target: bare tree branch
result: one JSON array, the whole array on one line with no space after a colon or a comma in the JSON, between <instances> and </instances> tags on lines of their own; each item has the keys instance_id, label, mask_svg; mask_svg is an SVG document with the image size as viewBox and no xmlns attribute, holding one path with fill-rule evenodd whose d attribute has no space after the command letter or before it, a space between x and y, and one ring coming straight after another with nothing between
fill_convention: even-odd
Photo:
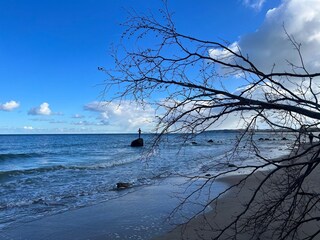
<instances>
[{"instance_id":1,"label":"bare tree branch","mask_svg":"<svg viewBox=\"0 0 320 240\"><path fill-rule=\"evenodd\" d=\"M106 89L117 86L122 88L116 98L128 98L142 103L153 102L158 105L159 119L155 130L159 133L157 142L161 140L161 136L168 133L200 133L217 126L229 117L238 116L239 125L243 130L234 148L233 156L243 143L250 143L251 151L262 161L254 165L238 166L209 177L194 176L190 179L205 179L202 186L192 192L183 200L182 204L206 187L224 176L244 169L249 173L238 182L219 194L205 207L216 202L229 191L242 186L258 172L267 168L270 170L261 173L259 181L242 210L226 226L217 229L210 223L213 239L226 239L226 234L232 232L231 239L235 239L244 232L250 232L253 240L269 234L277 239L315 239L320 236L318 228L311 233L301 235L300 229L311 222L318 222L320 218L319 205L320 195L308 186L309 178L319 166L319 143L308 146L301 144L301 140L308 130L317 129L320 118L320 106L318 100L320 92L318 88L314 88L316 79L320 78L320 72L309 72L304 60L301 45L284 29L285 33L295 52L299 57L299 63L288 62L293 71L287 72L274 72L274 68L269 72L264 72L237 46L226 45L225 43L200 39L180 33L176 29L170 13L166 5L162 11L163 19L158 20L152 15L142 15L131 13L127 22L122 24L127 28L122 37L123 45L114 52L115 68L111 70L100 69L107 73ZM282 131L294 133L296 137L292 152L288 157L272 160L260 154L254 139L254 133L259 127L259 121L276 132ZM224 79L236 81L240 76L247 84L234 90L229 90L224 84ZM127 46L126 41L133 45L132 50ZM258 199L265 199L260 203ZM179 210L179 205L174 211Z\"/></svg>"}]
</instances>

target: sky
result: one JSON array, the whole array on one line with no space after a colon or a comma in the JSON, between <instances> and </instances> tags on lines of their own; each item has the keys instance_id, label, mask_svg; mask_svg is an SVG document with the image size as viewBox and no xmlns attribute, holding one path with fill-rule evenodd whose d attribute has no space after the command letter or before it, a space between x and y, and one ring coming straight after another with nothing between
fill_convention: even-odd
<instances>
[{"instance_id":1,"label":"sky","mask_svg":"<svg viewBox=\"0 0 320 240\"><path fill-rule=\"evenodd\" d=\"M0 134L43 133L117 133L136 132L140 126L145 132L153 130L155 110L151 105L144 109L126 101L120 106L116 103L101 105L102 100L112 97L113 91L104 96L100 95L104 89L103 83L106 78L105 74L98 70L98 67L112 68L114 63L110 53L111 47L118 45L124 28L120 24L126 20L128 10L133 9L139 13L151 12L156 15L163 2L159 0L0 0ZM262 69L270 69L275 62L280 70L285 70L287 65L283 59L296 60L297 56L292 56L292 46L288 45L283 30L283 24L289 33L294 35L298 41L303 43L306 62L312 70L320 66L320 55L313 50L320 47L320 0L198 0L168 0L169 10L173 12L177 31L200 38L211 40L225 40L231 43L237 43L243 52L247 53ZM227 121L228 127L233 125Z\"/></svg>"}]
</instances>

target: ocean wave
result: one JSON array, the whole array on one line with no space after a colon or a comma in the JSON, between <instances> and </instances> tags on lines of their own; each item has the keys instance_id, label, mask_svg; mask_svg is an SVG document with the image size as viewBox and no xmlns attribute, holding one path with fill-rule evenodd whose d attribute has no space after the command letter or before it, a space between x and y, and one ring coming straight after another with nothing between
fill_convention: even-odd
<instances>
[{"instance_id":1,"label":"ocean wave","mask_svg":"<svg viewBox=\"0 0 320 240\"><path fill-rule=\"evenodd\" d=\"M26 209L30 207L36 207L41 213L43 208L50 207L64 207L64 209L69 209L76 208L90 204L107 201L121 196L129 193L139 187L147 186L153 183L159 176L154 176L151 178L144 178L132 179L130 182L130 187L124 191L118 191L116 186L116 182L107 184L103 184L102 186L91 186L88 188L78 189L80 188L70 188L73 190L48 193L44 194L43 192L31 194L21 199L10 200L5 198L0 201L0 210L15 209L17 208ZM104 196L101 200L97 202L96 196Z\"/></svg>"},{"instance_id":2,"label":"ocean wave","mask_svg":"<svg viewBox=\"0 0 320 240\"><path fill-rule=\"evenodd\" d=\"M104 169L122 166L128 164L130 164L140 159L138 158L134 158L136 159L129 159L113 161L108 162L104 163L89 165L62 165L46 166L34 168L27 169L5 170L0 170L0 177L3 176L1 177L12 175L32 174L39 173L51 172L65 170L72 170L76 171L87 170L95 170Z\"/></svg>"},{"instance_id":3,"label":"ocean wave","mask_svg":"<svg viewBox=\"0 0 320 240\"><path fill-rule=\"evenodd\" d=\"M42 157L43 155L44 154L34 153L3 153L5 154L0 154L0 161L16 159L23 159L27 158Z\"/></svg>"}]
</instances>

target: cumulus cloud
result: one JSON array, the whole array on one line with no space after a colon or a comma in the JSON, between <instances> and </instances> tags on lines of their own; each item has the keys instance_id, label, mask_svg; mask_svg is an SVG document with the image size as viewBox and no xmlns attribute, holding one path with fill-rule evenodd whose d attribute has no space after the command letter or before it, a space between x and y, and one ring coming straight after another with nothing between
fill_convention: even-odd
<instances>
[{"instance_id":1,"label":"cumulus cloud","mask_svg":"<svg viewBox=\"0 0 320 240\"><path fill-rule=\"evenodd\" d=\"M294 51L292 43L289 41L284 29L285 28L288 34L293 37L297 43L301 43L302 45L301 49L305 64L310 71L314 71L318 69L320 65L320 54L317 50L320 46L320 2L317 0L285 0L279 7L272 9L267 12L265 20L261 27L254 33L242 37L238 43L243 53L248 54L251 60L255 62L262 70L270 71L275 63L275 71L292 71L290 66L288 65L288 61L297 65L301 65L299 55Z\"/></svg>"},{"instance_id":2,"label":"cumulus cloud","mask_svg":"<svg viewBox=\"0 0 320 240\"><path fill-rule=\"evenodd\" d=\"M151 131L154 126L155 110L151 105L147 104L143 106L133 102L127 101L123 101L119 102L92 102L84 106L85 110L99 113L96 125L103 125L108 126L114 130L122 132L136 132L138 128L142 128L146 131ZM81 121L82 125L92 125L92 122Z\"/></svg>"},{"instance_id":3,"label":"cumulus cloud","mask_svg":"<svg viewBox=\"0 0 320 240\"><path fill-rule=\"evenodd\" d=\"M294 49L293 44L289 41L287 33L299 44L301 44L301 51L305 66L309 72L314 72L319 70L320 62L320 52L316 50L320 48L320 4L319 0L283 0L280 6L269 10L266 15L263 24L258 28L256 32L241 36L239 40L230 45L230 49L234 49L236 45L241 50L242 54L249 57L250 61L254 62L257 67L261 70L267 72L275 71L280 72L292 72L292 67L288 62L296 65L301 66L300 58L298 54ZM212 57L228 57L226 52L218 49L209 52Z\"/></svg>"},{"instance_id":4,"label":"cumulus cloud","mask_svg":"<svg viewBox=\"0 0 320 240\"><path fill-rule=\"evenodd\" d=\"M263 23L255 32L242 35L237 42L232 43L229 47L234 50L236 45L243 55L248 57L251 62L253 62L258 69L266 73L275 72L288 72L305 73L303 69L299 68L293 68L293 65L298 66L302 65L300 57L293 44L288 40L290 38L302 47L300 48L304 65L309 73L319 72L320 60L320 52L316 50L320 48L320 0L282 0L281 4L277 7L269 10L266 15ZM209 51L210 56L228 61L233 61L227 51L219 49ZM265 92L270 93L271 89L267 81L264 86L257 89L252 89L252 93L259 99L264 99ZM290 81L284 81L281 83L297 95L303 93L297 90L297 86L295 81L300 81L301 86L301 79L290 79ZM319 79L313 79L315 83L319 83ZM274 92L274 96L281 93L279 92ZM318 92L317 88L313 90ZM239 60L237 63L242 64ZM306 93L307 98L309 93Z\"/></svg>"},{"instance_id":5,"label":"cumulus cloud","mask_svg":"<svg viewBox=\"0 0 320 240\"><path fill-rule=\"evenodd\" d=\"M317 0L283 0L281 6L269 10L262 25L258 28L256 32L244 35L240 37L239 41L233 43L229 46L231 50L236 51L240 49L243 55L248 56L251 61L254 62L259 69L266 72L275 71L292 71L292 67L287 62L297 65L301 65L300 58L297 52L293 49L293 45L289 40L286 31L297 43L301 43L301 50L305 65L310 72L318 70L320 65L320 53L315 50L320 48L320 2ZM219 49L211 49L209 52L210 56L228 61L230 55L227 51Z\"/></svg>"},{"instance_id":6,"label":"cumulus cloud","mask_svg":"<svg viewBox=\"0 0 320 240\"><path fill-rule=\"evenodd\" d=\"M167 116L163 115L163 121L167 123L172 122L173 119L172 116L181 116L170 128L171 131L182 131L189 132L194 130L198 131L202 131L205 126L210 126L208 130L227 129L235 129L243 127L244 122L241 118L240 114L234 113L229 114L219 118L220 119L214 122L209 118L223 110L222 107L216 108L211 108L213 102L207 101L196 101L198 102L191 101L183 103L177 100L161 100L161 105L165 110L172 109L172 114ZM191 130L190 123L201 123L196 128ZM197 109L200 105L205 106L201 109ZM188 112L188 114L181 115L181 113L185 113ZM208 105L208 108L204 107Z\"/></svg>"},{"instance_id":7,"label":"cumulus cloud","mask_svg":"<svg viewBox=\"0 0 320 240\"><path fill-rule=\"evenodd\" d=\"M19 107L21 105L17 102L12 100L3 104L0 104L0 110L5 111L11 111Z\"/></svg>"},{"instance_id":8,"label":"cumulus cloud","mask_svg":"<svg viewBox=\"0 0 320 240\"><path fill-rule=\"evenodd\" d=\"M29 110L28 114L31 115L45 115L47 116L52 114L52 112L50 108L49 109L49 104L46 102L42 103L39 107L35 107Z\"/></svg>"},{"instance_id":9,"label":"cumulus cloud","mask_svg":"<svg viewBox=\"0 0 320 240\"><path fill-rule=\"evenodd\" d=\"M26 130L32 130L35 129L31 126L24 126L23 129Z\"/></svg>"}]
</instances>

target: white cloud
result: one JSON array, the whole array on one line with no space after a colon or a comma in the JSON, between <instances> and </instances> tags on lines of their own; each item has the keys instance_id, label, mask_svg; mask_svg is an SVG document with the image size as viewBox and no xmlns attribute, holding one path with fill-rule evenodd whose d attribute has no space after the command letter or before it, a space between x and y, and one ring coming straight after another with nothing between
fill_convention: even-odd
<instances>
[{"instance_id":1,"label":"white cloud","mask_svg":"<svg viewBox=\"0 0 320 240\"><path fill-rule=\"evenodd\" d=\"M243 4L248 7L252 8L256 10L260 10L265 2L265 0L243 0Z\"/></svg>"},{"instance_id":2,"label":"white cloud","mask_svg":"<svg viewBox=\"0 0 320 240\"><path fill-rule=\"evenodd\" d=\"M243 127L244 122L241 118L240 114L235 113L229 114L219 118L220 119L214 122L212 121L214 120L209 118L216 114L217 114L221 111L222 107L216 108L211 108L214 104L209 101L196 101L198 102L190 101L183 103L177 100L171 100L165 99L160 102L162 109L169 109L173 110L170 115L168 115L162 120L166 123L170 123L173 121L173 117L177 118L179 116L181 117L170 127L170 131L179 131L182 129L186 132L190 132L193 123L202 123L195 128L191 130L202 131L205 126L210 126L208 130L227 129L235 129ZM200 105L205 106L201 109L197 109ZM208 108L204 107L208 105ZM190 112L185 115L186 112Z\"/></svg>"},{"instance_id":3,"label":"white cloud","mask_svg":"<svg viewBox=\"0 0 320 240\"><path fill-rule=\"evenodd\" d=\"M33 108L29 110L28 114L31 115L47 115L47 116L52 114L52 112L50 108L49 109L49 104L46 102L43 103L38 107Z\"/></svg>"},{"instance_id":4,"label":"white cloud","mask_svg":"<svg viewBox=\"0 0 320 240\"><path fill-rule=\"evenodd\" d=\"M290 41L286 33L299 44L301 44L301 52L303 59L303 63L309 73L319 72L320 62L320 52L316 50L320 48L320 0L283 0L280 6L269 10L266 15L263 23L255 32L241 36L238 41L231 44L229 48L234 51L239 49L244 56L248 56L249 60L254 63L258 70L266 73L275 72L286 72L305 73L302 68L294 68L290 63L296 66L302 66L301 60L299 55ZM209 52L210 56L231 63L241 64L240 59L234 59L226 50L218 49L211 49ZM283 82L283 85L294 92L297 87L295 80L301 81L301 79L296 79ZM241 72L236 72L222 67L221 72L226 75L240 76ZM318 84L319 79L314 78L314 83Z\"/></svg>"},{"instance_id":5,"label":"white cloud","mask_svg":"<svg viewBox=\"0 0 320 240\"><path fill-rule=\"evenodd\" d=\"M35 129L31 126L24 126L23 129L26 130L32 130Z\"/></svg>"},{"instance_id":6,"label":"white cloud","mask_svg":"<svg viewBox=\"0 0 320 240\"><path fill-rule=\"evenodd\" d=\"M5 111L11 111L19 107L21 105L17 102L12 100L3 104L0 104L0 110Z\"/></svg>"},{"instance_id":7,"label":"white cloud","mask_svg":"<svg viewBox=\"0 0 320 240\"><path fill-rule=\"evenodd\" d=\"M268 11L266 15L263 23L255 32L241 36L238 41L230 45L231 50L234 46L238 46L244 56L248 56L249 60L254 63L259 70L266 73L275 72L299 72L304 71L301 69L293 69L289 62L297 66L301 66L300 56L290 41L286 33L299 44L301 44L301 52L304 62L305 67L310 73L319 72L320 60L320 52L317 50L320 49L320 0L283 0L279 6ZM227 61L232 61L229 55L226 51L217 49L209 51L210 56L218 58L223 58ZM258 89L252 89L252 93L259 99L264 97L264 91L271 92L267 82L266 85ZM283 81L282 84L298 95L302 93L296 91L297 86L294 80L301 81L301 79L292 79L289 81ZM319 79L312 79L316 82L319 83ZM318 87L313 90L318 93ZM304 95L308 97L308 92ZM241 64L240 60L238 63Z\"/></svg>"},{"instance_id":8,"label":"white cloud","mask_svg":"<svg viewBox=\"0 0 320 240\"><path fill-rule=\"evenodd\" d=\"M235 42L228 46L228 48L232 51L229 51L225 49L218 49L220 48L214 49L209 49L209 54L212 58L225 61L229 61L229 59L233 57L233 53L231 52L239 53L239 47L237 42Z\"/></svg>"},{"instance_id":9,"label":"white cloud","mask_svg":"<svg viewBox=\"0 0 320 240\"><path fill-rule=\"evenodd\" d=\"M283 0L279 7L269 10L266 15L264 22L256 32L242 36L238 42L231 45L231 47L237 44L241 50L243 55L248 55L250 60L255 63L257 67L263 71L270 72L275 64L274 71L281 72L293 70L287 61L297 65L301 65L299 56L294 49L285 32L284 27L289 35L293 37L297 43L301 43L301 50L305 65L310 72L315 71L319 71L320 61L320 52L316 50L320 48L320 0Z\"/></svg>"},{"instance_id":10,"label":"white cloud","mask_svg":"<svg viewBox=\"0 0 320 240\"><path fill-rule=\"evenodd\" d=\"M134 102L128 101L122 101L120 102L92 102L84 106L85 110L99 113L98 120L94 125L101 125L108 126L112 131L125 132L136 132L139 127L145 131L150 131L154 128L155 112L151 105L147 104L142 106ZM82 125L88 125L89 122L81 121ZM90 125L94 124L91 121Z\"/></svg>"}]
</instances>

